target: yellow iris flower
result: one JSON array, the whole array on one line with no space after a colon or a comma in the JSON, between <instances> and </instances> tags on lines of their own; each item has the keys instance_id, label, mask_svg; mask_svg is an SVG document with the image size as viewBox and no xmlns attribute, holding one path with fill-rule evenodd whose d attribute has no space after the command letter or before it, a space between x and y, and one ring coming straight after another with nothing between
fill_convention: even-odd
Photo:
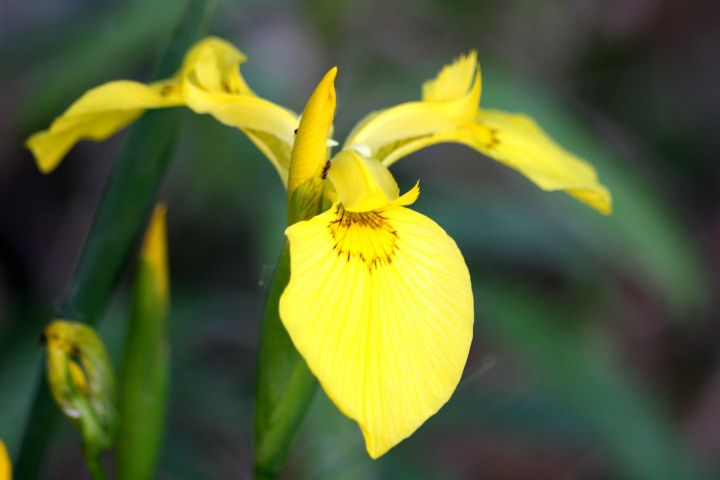
<instances>
[{"instance_id":1,"label":"yellow iris flower","mask_svg":"<svg viewBox=\"0 0 720 480\"><path fill-rule=\"evenodd\" d=\"M134 82L114 82L89 91L47 129L27 141L43 171L51 170L79 138L103 139L139 116L143 109L183 105L243 130L276 167L291 196L308 184L319 186L333 206L308 220L292 224L286 231L291 253L291 278L279 304L281 318L296 347L329 396L341 411L360 425L369 455L376 459L413 432L447 402L459 382L468 354L473 333L473 300L469 271L456 244L435 221L409 208L419 195L418 185L402 195L388 167L406 155L433 144L448 142L462 143L520 172L544 190L561 190L607 215L611 210L611 196L589 164L558 146L527 116L479 108L481 79L475 51L460 57L423 86L421 99L369 114L357 124L338 153L330 159L327 143L335 108L334 68L323 78L301 116L254 95L240 76L238 67L246 58L228 43L211 37L193 47L175 78L145 86Z\"/></svg>"}]
</instances>

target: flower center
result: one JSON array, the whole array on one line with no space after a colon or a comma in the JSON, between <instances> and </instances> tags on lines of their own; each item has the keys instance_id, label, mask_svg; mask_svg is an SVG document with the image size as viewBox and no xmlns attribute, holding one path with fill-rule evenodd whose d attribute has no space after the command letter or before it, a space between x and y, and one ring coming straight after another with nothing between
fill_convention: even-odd
<instances>
[{"instance_id":1,"label":"flower center","mask_svg":"<svg viewBox=\"0 0 720 480\"><path fill-rule=\"evenodd\" d=\"M336 217L328 224L328 228L334 240L333 250L337 252L338 257L345 257L348 262L359 260L370 269L391 263L395 253L397 238L397 234L394 228L388 223L387 218L383 216L384 210L379 210L363 212L351 212L344 209L340 203L336 208Z\"/></svg>"}]
</instances>

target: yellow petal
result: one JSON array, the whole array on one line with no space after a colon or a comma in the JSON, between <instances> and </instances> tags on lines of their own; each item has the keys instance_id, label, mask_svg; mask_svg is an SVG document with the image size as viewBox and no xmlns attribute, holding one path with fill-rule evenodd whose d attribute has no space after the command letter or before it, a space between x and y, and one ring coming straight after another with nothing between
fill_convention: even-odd
<instances>
[{"instance_id":1,"label":"yellow petal","mask_svg":"<svg viewBox=\"0 0 720 480\"><path fill-rule=\"evenodd\" d=\"M407 208L392 203L383 209L367 212L349 212L338 203L329 210L307 221L297 223L286 230L291 252L291 279L280 301L280 316L296 347L329 396L342 412L359 423L370 457L377 458L412 433L447 402L459 381L466 361L472 337L473 301L468 270L455 242L432 220Z\"/></svg>"},{"instance_id":2,"label":"yellow petal","mask_svg":"<svg viewBox=\"0 0 720 480\"><path fill-rule=\"evenodd\" d=\"M432 102L441 102L454 100L463 98L471 88L471 85L477 74L477 52L473 50L466 55L461 55L452 63L443 67L435 78L424 83L423 88L422 100Z\"/></svg>"},{"instance_id":3,"label":"yellow petal","mask_svg":"<svg viewBox=\"0 0 720 480\"><path fill-rule=\"evenodd\" d=\"M12 480L12 467L8 452L5 443L0 439L0 480Z\"/></svg>"},{"instance_id":4,"label":"yellow petal","mask_svg":"<svg viewBox=\"0 0 720 480\"><path fill-rule=\"evenodd\" d=\"M241 129L272 163L280 175L283 182L287 184L290 156L294 138L294 131L298 128L299 118L297 114L274 103L257 96L250 90L240 73L239 67L245 60L245 56L229 43L213 36L198 43L188 54L181 72L183 98L187 106L197 113L212 115L223 124Z\"/></svg>"},{"instance_id":5,"label":"yellow petal","mask_svg":"<svg viewBox=\"0 0 720 480\"><path fill-rule=\"evenodd\" d=\"M188 52L185 57L178 78L192 77L193 81L204 90L222 92L234 94L247 94L254 95L240 74L239 66L246 61L245 55L228 42L220 38L211 36L203 39L196 43Z\"/></svg>"},{"instance_id":6,"label":"yellow petal","mask_svg":"<svg viewBox=\"0 0 720 480\"><path fill-rule=\"evenodd\" d=\"M609 214L612 209L612 198L608 189L599 182L595 169L581 158L565 150L550 138L530 117L520 114L513 114L500 111L481 109L474 120L457 128L420 138L410 139L395 148L382 162L387 166L418 150L434 144L452 142L464 144L520 172L541 188L548 191L562 190L604 214Z\"/></svg>"},{"instance_id":7,"label":"yellow petal","mask_svg":"<svg viewBox=\"0 0 720 480\"><path fill-rule=\"evenodd\" d=\"M79 98L67 111L53 121L49 129L34 134L25 142L35 157L39 169L45 174L55 169L67 152L81 139L104 140L139 117L145 109L176 106L181 104L178 86L171 81L159 82L148 86L140 83L129 81L114 81L92 89Z\"/></svg>"},{"instance_id":8,"label":"yellow petal","mask_svg":"<svg viewBox=\"0 0 720 480\"><path fill-rule=\"evenodd\" d=\"M609 214L612 209L612 198L606 187L599 183L596 171L591 165L561 147L544 132L533 119L525 115L508 113L494 110L480 110L475 123L469 129L469 134L464 142L488 156L520 172L544 190L562 190L604 214Z\"/></svg>"},{"instance_id":9,"label":"yellow petal","mask_svg":"<svg viewBox=\"0 0 720 480\"><path fill-rule=\"evenodd\" d=\"M328 174L328 178L332 183L336 193L338 201L342 202L345 209L349 211L367 211L383 207L399 197L399 189L389 170L377 160L363 157L353 150L343 150L333 158Z\"/></svg>"},{"instance_id":10,"label":"yellow petal","mask_svg":"<svg viewBox=\"0 0 720 480\"><path fill-rule=\"evenodd\" d=\"M325 170L328 153L328 146L327 142L334 117L336 102L336 95L334 83L337 73L337 67L334 67L326 73L317 86L305 106L293 147L289 172L288 191L290 195L300 185L313 178L320 178Z\"/></svg>"},{"instance_id":11,"label":"yellow petal","mask_svg":"<svg viewBox=\"0 0 720 480\"><path fill-rule=\"evenodd\" d=\"M424 84L422 101L405 103L382 111L372 113L358 123L349 136L343 148L357 149L360 153L365 152L381 161L399 145L408 141L451 129L472 119L477 111L481 90L481 83L475 51L466 56L462 56L452 64L444 67L435 79Z\"/></svg>"}]
</instances>

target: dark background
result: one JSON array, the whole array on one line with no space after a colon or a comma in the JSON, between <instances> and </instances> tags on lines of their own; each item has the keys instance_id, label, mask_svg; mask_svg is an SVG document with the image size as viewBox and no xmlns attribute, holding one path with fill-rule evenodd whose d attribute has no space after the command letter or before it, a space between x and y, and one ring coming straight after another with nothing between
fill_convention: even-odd
<instances>
[{"instance_id":1,"label":"dark background","mask_svg":"<svg viewBox=\"0 0 720 480\"><path fill-rule=\"evenodd\" d=\"M419 98L421 83L461 52L477 47L483 71L483 106L531 113L560 143L592 162L615 197L615 213L607 218L559 193L544 194L518 174L458 145L436 146L403 160L393 168L403 191L420 178L423 193L415 208L438 221L458 243L473 275L476 309L475 339L464 379L451 401L414 435L377 462L367 459L358 429L318 393L284 478L333 479L405 478L420 479L598 479L655 478L672 458L720 472L720 342L719 303L720 241L720 4L715 1L612 0L376 1L349 0L295 2L221 1L210 29L248 54L243 74L256 92L298 112L320 76L332 65L340 66L335 137L341 141L356 121L371 110ZM119 77L145 81L181 11L182 1L3 0L0 4L0 435L16 455L41 351L35 340L68 288L110 166L124 139L123 133L103 143L81 142L53 174L42 176L22 144L30 133L43 128L87 88ZM169 420L159 479L247 478L251 468L252 409L258 325L267 285L282 242L285 199L273 168L241 133L207 118L190 115L161 196L168 204L173 306L170 325L173 359ZM76 432L64 421L42 467L42 479L62 479L85 475ZM116 358L126 316L128 282L124 281L100 329Z\"/></svg>"}]
</instances>

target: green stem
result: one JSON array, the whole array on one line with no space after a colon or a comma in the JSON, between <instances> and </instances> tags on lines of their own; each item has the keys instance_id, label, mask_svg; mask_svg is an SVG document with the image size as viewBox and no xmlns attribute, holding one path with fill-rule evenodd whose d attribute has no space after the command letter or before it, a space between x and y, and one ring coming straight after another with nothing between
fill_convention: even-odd
<instances>
[{"instance_id":1,"label":"green stem","mask_svg":"<svg viewBox=\"0 0 720 480\"><path fill-rule=\"evenodd\" d=\"M317 381L292 343L280 319L278 307L280 297L290 278L290 261L289 246L285 244L270 288L263 320L259 350L258 377L255 422L255 466L254 479L262 480L275 478L281 471L312 399L317 388Z\"/></svg>"}]
</instances>

